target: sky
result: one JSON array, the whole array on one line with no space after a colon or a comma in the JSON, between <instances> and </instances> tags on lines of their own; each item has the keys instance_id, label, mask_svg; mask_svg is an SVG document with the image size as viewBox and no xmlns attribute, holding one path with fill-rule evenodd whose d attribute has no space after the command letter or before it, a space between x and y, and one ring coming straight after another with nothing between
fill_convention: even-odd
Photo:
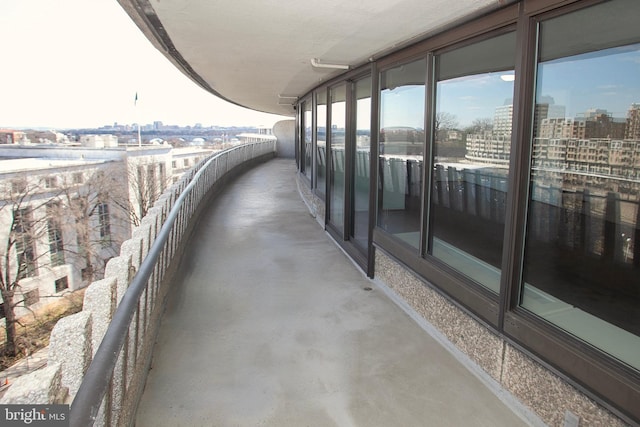
<instances>
[{"instance_id":1,"label":"sky","mask_svg":"<svg viewBox=\"0 0 640 427\"><path fill-rule=\"evenodd\" d=\"M589 111L596 109L605 110L619 121L624 121L632 104L640 103L640 44L632 44L627 46L605 49L594 52L571 55L541 63L537 71L538 81L536 90L538 99L552 99L556 106L561 107L567 118L579 118L587 116ZM472 124L475 119L494 118L496 107L511 103L514 96L514 71L503 71L458 77L438 82L436 95L438 112L443 112L455 116L457 127L463 128ZM424 86L406 85L383 91L381 99L384 113L381 117L381 126L408 126L418 128L424 127Z\"/></svg>"},{"instance_id":2,"label":"sky","mask_svg":"<svg viewBox=\"0 0 640 427\"><path fill-rule=\"evenodd\" d=\"M456 78L439 83L437 89L438 112L452 114L456 119L458 128L464 128L472 125L474 121L487 118L493 120L496 108L513 102L514 82L507 77L515 75L512 71L506 72L495 72Z\"/></svg>"},{"instance_id":3,"label":"sky","mask_svg":"<svg viewBox=\"0 0 640 427\"><path fill-rule=\"evenodd\" d=\"M629 107L634 103L640 103L640 43L628 46L577 55L547 62L540 67L538 73L538 96L551 96L556 104L565 107L567 117L582 117L588 109L605 109L615 118L626 118Z\"/></svg>"},{"instance_id":4,"label":"sky","mask_svg":"<svg viewBox=\"0 0 640 427\"><path fill-rule=\"evenodd\" d=\"M282 117L241 108L220 99L200 88L171 64L146 38L115 0L1 0L0 5L0 51L4 60L0 70L0 128L92 128L115 124L151 123L158 120L167 125L193 126L197 123L207 126L271 126Z\"/></svg>"}]
</instances>

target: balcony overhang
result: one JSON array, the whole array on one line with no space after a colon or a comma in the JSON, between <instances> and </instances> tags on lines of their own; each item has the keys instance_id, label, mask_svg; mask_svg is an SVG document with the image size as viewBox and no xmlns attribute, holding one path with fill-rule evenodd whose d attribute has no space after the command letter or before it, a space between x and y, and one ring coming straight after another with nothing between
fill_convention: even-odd
<instances>
[{"instance_id":1,"label":"balcony overhang","mask_svg":"<svg viewBox=\"0 0 640 427\"><path fill-rule=\"evenodd\" d=\"M151 42L179 69L207 91L230 102L259 111L284 115L293 115L295 101L314 87L348 70L362 65L391 51L426 37L451 25L505 5L513 0L370 0L364 2L350 2L335 0L308 2L293 0L270 1L170 0L117 0Z\"/></svg>"}]
</instances>

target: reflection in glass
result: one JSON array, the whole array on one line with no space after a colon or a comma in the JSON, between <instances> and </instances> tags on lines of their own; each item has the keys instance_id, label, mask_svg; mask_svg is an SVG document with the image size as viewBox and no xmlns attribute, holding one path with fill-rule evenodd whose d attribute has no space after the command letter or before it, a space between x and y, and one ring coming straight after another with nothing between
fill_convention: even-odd
<instances>
[{"instance_id":1,"label":"reflection in glass","mask_svg":"<svg viewBox=\"0 0 640 427\"><path fill-rule=\"evenodd\" d=\"M541 42L534 121L528 215L521 306L635 368L640 369L640 80L640 33L636 22L622 31L618 20L640 16L640 2L619 0L541 23ZM586 20L600 24L597 38L582 23ZM593 43L582 43L588 37L594 38Z\"/></svg>"},{"instance_id":2,"label":"reflection in glass","mask_svg":"<svg viewBox=\"0 0 640 427\"><path fill-rule=\"evenodd\" d=\"M368 247L369 215L370 157L371 91L371 77L357 81L355 85L355 117L356 121L355 134L355 155L353 171L354 175L353 214L353 226L352 235L353 241L357 246L366 251Z\"/></svg>"},{"instance_id":3,"label":"reflection in glass","mask_svg":"<svg viewBox=\"0 0 640 427\"><path fill-rule=\"evenodd\" d=\"M434 160L431 205L430 246L432 255L494 292L499 292L511 138L514 81L515 33L509 33L440 55L437 60L436 115L434 125ZM468 61L471 56L477 60Z\"/></svg>"},{"instance_id":4,"label":"reflection in glass","mask_svg":"<svg viewBox=\"0 0 640 427\"><path fill-rule=\"evenodd\" d=\"M302 118L303 136L304 158L304 174L311 182L312 176L312 152L313 154L312 145L312 107L311 102L303 102L303 108L302 106L303 114Z\"/></svg>"},{"instance_id":5,"label":"reflection in glass","mask_svg":"<svg viewBox=\"0 0 640 427\"><path fill-rule=\"evenodd\" d=\"M425 140L424 123L426 60L423 59L382 72L380 76L380 123L379 146L379 187L377 225L388 232L393 234L412 246L419 248L423 157Z\"/></svg>"},{"instance_id":6,"label":"reflection in glass","mask_svg":"<svg viewBox=\"0 0 640 427\"><path fill-rule=\"evenodd\" d=\"M316 124L317 152L316 166L317 170L317 190L320 196L324 196L326 189L326 122L327 100L326 90L322 90L317 93L317 108L316 112L317 116Z\"/></svg>"},{"instance_id":7,"label":"reflection in glass","mask_svg":"<svg viewBox=\"0 0 640 427\"><path fill-rule=\"evenodd\" d=\"M331 123L330 134L331 159L330 168L330 207L329 222L340 231L344 231L344 205L345 183L345 135L346 113L346 85L343 84L330 90L331 107L330 118Z\"/></svg>"}]
</instances>

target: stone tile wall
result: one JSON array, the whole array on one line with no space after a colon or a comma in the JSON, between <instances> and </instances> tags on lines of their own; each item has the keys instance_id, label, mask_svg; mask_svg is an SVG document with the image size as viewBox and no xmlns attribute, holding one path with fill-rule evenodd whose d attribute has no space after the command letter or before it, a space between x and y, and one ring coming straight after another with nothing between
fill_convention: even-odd
<instances>
[{"instance_id":1,"label":"stone tile wall","mask_svg":"<svg viewBox=\"0 0 640 427\"><path fill-rule=\"evenodd\" d=\"M525 411L531 413L546 425L563 427L568 411L578 417L580 426L596 426L619 427L628 425L605 408L598 404L548 369L488 329L450 301L425 282L381 251L377 249L375 260L375 278L402 299L416 313L446 337L446 339L523 406Z\"/></svg>"}]
</instances>

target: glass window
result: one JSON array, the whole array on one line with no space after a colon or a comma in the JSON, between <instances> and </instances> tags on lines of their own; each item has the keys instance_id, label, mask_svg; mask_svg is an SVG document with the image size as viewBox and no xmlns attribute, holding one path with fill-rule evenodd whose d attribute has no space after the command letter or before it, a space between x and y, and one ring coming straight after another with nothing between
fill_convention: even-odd
<instances>
[{"instance_id":1,"label":"glass window","mask_svg":"<svg viewBox=\"0 0 640 427\"><path fill-rule=\"evenodd\" d=\"M640 49L640 27L637 22L640 11L640 3L634 0L615 0L542 22L540 26L540 39L530 178L530 183L521 305L542 318L633 367L640 370L640 208ZM598 23L596 32L592 23Z\"/></svg>"},{"instance_id":2,"label":"glass window","mask_svg":"<svg viewBox=\"0 0 640 427\"><path fill-rule=\"evenodd\" d=\"M33 289L24 293L24 302L25 306L31 306L39 302L40 301L39 290L40 289Z\"/></svg>"},{"instance_id":3,"label":"glass window","mask_svg":"<svg viewBox=\"0 0 640 427\"><path fill-rule=\"evenodd\" d=\"M101 239L105 240L109 240L111 237L111 228L109 214L109 205L105 203L100 203L98 206L98 216L100 235Z\"/></svg>"},{"instance_id":4,"label":"glass window","mask_svg":"<svg viewBox=\"0 0 640 427\"><path fill-rule=\"evenodd\" d=\"M68 278L69 277L65 276L61 278L56 280L55 281L55 293L60 292L66 289L68 289L69 285L68 284Z\"/></svg>"},{"instance_id":5,"label":"glass window","mask_svg":"<svg viewBox=\"0 0 640 427\"><path fill-rule=\"evenodd\" d=\"M155 164L147 165L147 176L146 180L147 190L147 196L149 204L153 204L156 199L158 195L157 190L157 184L156 175Z\"/></svg>"},{"instance_id":6,"label":"glass window","mask_svg":"<svg viewBox=\"0 0 640 427\"><path fill-rule=\"evenodd\" d=\"M54 177L46 177L45 180L45 188L56 188L57 186L57 177L53 176Z\"/></svg>"},{"instance_id":7,"label":"glass window","mask_svg":"<svg viewBox=\"0 0 640 427\"><path fill-rule=\"evenodd\" d=\"M47 229L49 244L49 252L52 266L57 266L65 264L63 235L60 222L60 218L63 218L64 212L62 212L60 202L49 202L46 207L47 213Z\"/></svg>"},{"instance_id":8,"label":"glass window","mask_svg":"<svg viewBox=\"0 0 640 427\"><path fill-rule=\"evenodd\" d=\"M12 227L12 233L15 240L15 249L17 257L18 272L17 273L17 279L21 279L36 276L37 274L34 232L34 222L32 208L20 208L14 210L14 217Z\"/></svg>"},{"instance_id":9,"label":"glass window","mask_svg":"<svg viewBox=\"0 0 640 427\"><path fill-rule=\"evenodd\" d=\"M377 225L388 232L418 249L420 240L422 175L425 134L424 130L425 104L426 58L383 71L380 76L380 123L379 146L379 187Z\"/></svg>"},{"instance_id":10,"label":"glass window","mask_svg":"<svg viewBox=\"0 0 640 427\"><path fill-rule=\"evenodd\" d=\"M330 176L330 209L329 222L340 231L344 231L344 205L345 183L345 138L346 116L346 84L340 85L330 90L331 103L330 120L331 121L330 132L331 137L330 142L331 151Z\"/></svg>"},{"instance_id":11,"label":"glass window","mask_svg":"<svg viewBox=\"0 0 640 427\"><path fill-rule=\"evenodd\" d=\"M311 181L312 177L312 152L313 154L312 145L312 105L309 101L303 103L303 128L302 126L303 134L303 139L302 143L304 152L304 166L303 170L306 177Z\"/></svg>"},{"instance_id":12,"label":"glass window","mask_svg":"<svg viewBox=\"0 0 640 427\"><path fill-rule=\"evenodd\" d=\"M436 56L437 77L434 131L432 192L430 206L430 254L496 293L499 289L510 151L513 103L515 51L515 33L511 32Z\"/></svg>"},{"instance_id":13,"label":"glass window","mask_svg":"<svg viewBox=\"0 0 640 427\"><path fill-rule=\"evenodd\" d=\"M322 90L317 93L317 121L316 125L317 157L316 161L317 169L317 179L316 184L318 193L323 197L326 192L326 170L327 166L326 157L326 143L327 97L326 90Z\"/></svg>"},{"instance_id":14,"label":"glass window","mask_svg":"<svg viewBox=\"0 0 640 427\"><path fill-rule=\"evenodd\" d=\"M159 177L159 193L163 192L166 188L167 184L166 169L165 163L158 163Z\"/></svg>"},{"instance_id":15,"label":"glass window","mask_svg":"<svg viewBox=\"0 0 640 427\"><path fill-rule=\"evenodd\" d=\"M26 192L27 188L27 184L26 179L18 179L11 182L11 192L17 194Z\"/></svg>"},{"instance_id":16,"label":"glass window","mask_svg":"<svg viewBox=\"0 0 640 427\"><path fill-rule=\"evenodd\" d=\"M368 249L369 217L370 160L371 110L371 90L372 80L370 76L355 82L355 155L353 172L354 180L353 185L354 189L353 196L353 228L352 232L353 240L361 249Z\"/></svg>"}]
</instances>

